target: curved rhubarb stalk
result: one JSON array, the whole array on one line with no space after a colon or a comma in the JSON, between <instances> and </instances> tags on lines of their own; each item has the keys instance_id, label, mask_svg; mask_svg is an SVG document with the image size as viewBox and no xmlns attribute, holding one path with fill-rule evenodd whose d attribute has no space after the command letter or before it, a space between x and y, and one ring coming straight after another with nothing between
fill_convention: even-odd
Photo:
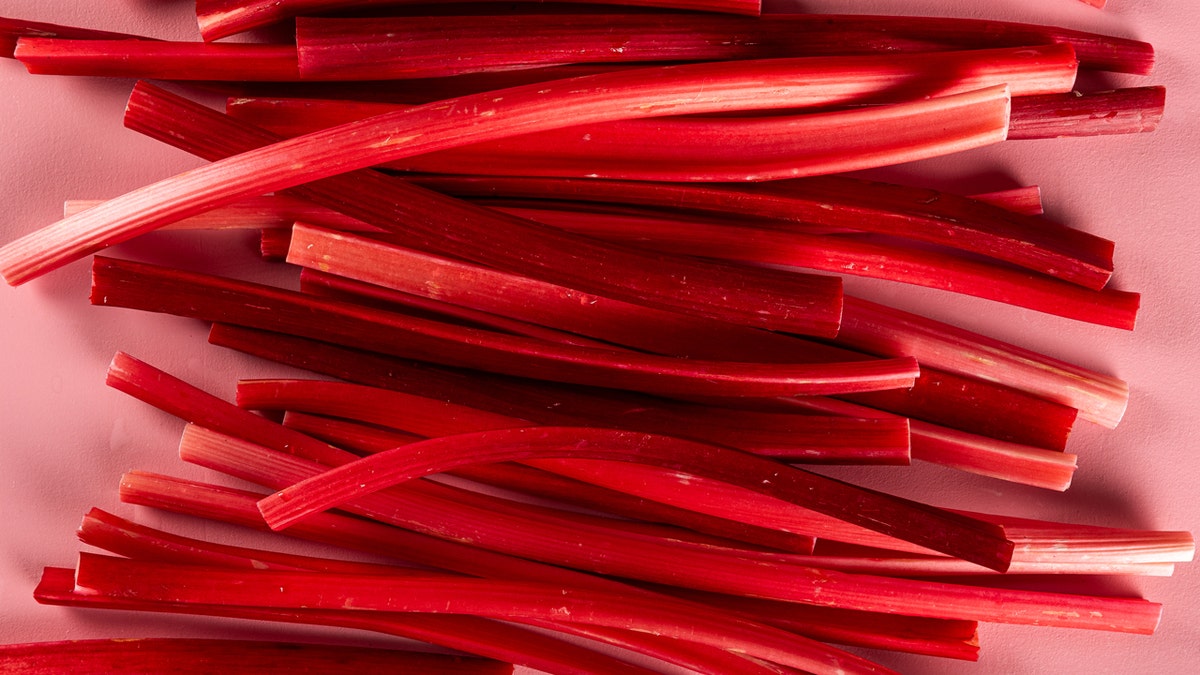
<instances>
[{"instance_id":1,"label":"curved rhubarb stalk","mask_svg":"<svg viewBox=\"0 0 1200 675\"><path fill-rule=\"evenodd\" d=\"M785 273L753 270L677 257L655 255L567 233L450 198L371 170L328 179L293 191L319 203L343 211L403 238L410 245L578 289L638 303L735 322L769 326L781 321L791 326L788 331L829 335L836 330L840 280L810 276L794 278ZM275 137L157 88L139 84L134 91L126 115L126 125L212 160L271 143Z\"/></svg>"},{"instance_id":2,"label":"curved rhubarb stalk","mask_svg":"<svg viewBox=\"0 0 1200 675\"><path fill-rule=\"evenodd\" d=\"M929 96L979 88L980 84L969 68L983 65L992 54L962 52L953 54L815 58L681 65L602 74L501 90L432 103L284 141L225 159L134 191L21 238L0 249L0 272L10 284L19 284L89 254L199 212L239 200L406 157L536 131L640 117L849 104L899 88ZM1033 63L1074 58L1070 48L1020 49L1012 57ZM946 82L947 69L969 74Z\"/></svg>"},{"instance_id":3,"label":"curved rhubarb stalk","mask_svg":"<svg viewBox=\"0 0 1200 675\"><path fill-rule=\"evenodd\" d=\"M464 167L476 167L485 174L665 181L761 181L869 169L957 152L1002 141L1006 138L1008 107L1003 87L991 87L981 90L915 101L832 112L741 118L686 118L657 123L640 120L545 132L387 163L385 168L419 172L460 173ZM381 104L371 107L382 110L399 108ZM322 128L305 124L309 132ZM248 110L234 106L244 116Z\"/></svg>"},{"instance_id":4,"label":"curved rhubarb stalk","mask_svg":"<svg viewBox=\"0 0 1200 675\"><path fill-rule=\"evenodd\" d=\"M432 439L371 456L343 466L260 500L260 509L272 529L282 529L311 513L330 508L405 480L473 464L548 458L603 459L647 464L730 483L873 528L909 530L901 537L990 568L1004 570L1008 565L1011 547L1001 534L978 528L976 523L943 519L940 511L819 477L769 460L712 445L644 433L571 427L533 427L472 433Z\"/></svg>"}]
</instances>

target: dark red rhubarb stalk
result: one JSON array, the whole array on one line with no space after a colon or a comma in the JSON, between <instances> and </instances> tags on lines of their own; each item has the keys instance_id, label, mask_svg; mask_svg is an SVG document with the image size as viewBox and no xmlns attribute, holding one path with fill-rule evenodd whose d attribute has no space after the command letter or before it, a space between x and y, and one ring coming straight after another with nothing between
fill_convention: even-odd
<instances>
[{"instance_id":1,"label":"dark red rhubarb stalk","mask_svg":"<svg viewBox=\"0 0 1200 675\"><path fill-rule=\"evenodd\" d=\"M176 613L335 627L362 630L438 644L469 653L494 655L497 660L572 675L653 675L650 670L516 626L476 617L436 616L406 617L395 613L303 610L294 611L212 605L150 602L127 598L107 598L78 590L75 586L75 570L47 567L33 594L40 604L87 608Z\"/></svg>"},{"instance_id":2,"label":"dark red rhubarb stalk","mask_svg":"<svg viewBox=\"0 0 1200 675\"><path fill-rule=\"evenodd\" d=\"M41 22L30 21L5 17L0 17L0 57L14 58L14 51L19 40L26 37L57 38L73 40L95 39L102 40L151 40L152 38L135 35Z\"/></svg>"},{"instance_id":3,"label":"dark red rhubarb stalk","mask_svg":"<svg viewBox=\"0 0 1200 675\"><path fill-rule=\"evenodd\" d=\"M997 528L983 528L968 519L946 518L941 510L859 488L727 448L645 433L571 427L533 427L479 432L432 439L373 455L261 500L260 508L272 529L281 529L309 514L413 478L472 464L550 458L599 459L647 464L728 483L812 509L994 569L1007 569L1012 547Z\"/></svg>"},{"instance_id":4,"label":"dark red rhubarb stalk","mask_svg":"<svg viewBox=\"0 0 1200 675\"><path fill-rule=\"evenodd\" d=\"M847 673L891 673L888 669L818 642L731 615L717 613L701 605L640 592L595 591L540 583L441 577L403 578L301 571L242 570L131 561L82 553L76 575L76 586L102 595L163 602L212 604L256 608L340 610L472 615L538 625L567 618L574 623L631 630L706 644L820 674ZM266 597L267 584L273 584L275 599ZM146 581L160 588L155 592Z\"/></svg>"},{"instance_id":5,"label":"dark red rhubarb stalk","mask_svg":"<svg viewBox=\"0 0 1200 675\"><path fill-rule=\"evenodd\" d=\"M1129 387L1122 380L938 321L855 297L846 299L842 328L836 342L847 347L881 355L902 353L916 356L922 364L953 372L970 374L981 379L998 382L1077 409L1082 417L1112 429L1120 422L1128 403Z\"/></svg>"},{"instance_id":6,"label":"dark red rhubarb stalk","mask_svg":"<svg viewBox=\"0 0 1200 675\"><path fill-rule=\"evenodd\" d=\"M307 380L253 380L238 382L237 405L253 410L298 411L349 419L428 437L481 430L552 424L565 419L580 424L664 434L725 445L756 454L799 463L856 463L856 457L867 463L907 463L908 427L906 420L868 419L834 416L767 413L683 403L606 391L583 392L547 391L540 397L528 390L514 394L525 400L526 417L503 415L447 401L347 383ZM555 410L553 415L537 414L538 406Z\"/></svg>"},{"instance_id":7,"label":"dark red rhubarb stalk","mask_svg":"<svg viewBox=\"0 0 1200 675\"><path fill-rule=\"evenodd\" d=\"M124 675L202 675L217 672L251 672L269 675L290 675L297 672L315 672L350 675L360 673L365 668L416 675L499 675L513 672L512 666L504 663L401 650L299 643L183 638L115 638L0 645L0 671L31 675L50 675L58 673L120 673Z\"/></svg>"},{"instance_id":8,"label":"dark red rhubarb stalk","mask_svg":"<svg viewBox=\"0 0 1200 675\"><path fill-rule=\"evenodd\" d=\"M785 363L801 360L815 362L855 360L860 354L790 337L638 306L597 295L591 295L456 260L426 254L355 236L321 232L297 225L291 248L291 261L309 267L300 274L302 291L361 303L365 299L386 301L385 307L416 308L462 318L471 323L541 339L573 343L582 335L639 350L690 358L740 359L750 352L759 360ZM1062 450L1075 418L1074 410L1001 386L924 367L914 386L893 395L853 395L855 401L895 413L1020 443ZM409 294L399 296L311 271L316 267ZM833 411L836 415L863 416L852 412ZM426 283L431 277L439 280L435 287ZM516 327L507 320L523 322Z\"/></svg>"},{"instance_id":9,"label":"dark red rhubarb stalk","mask_svg":"<svg viewBox=\"0 0 1200 675\"><path fill-rule=\"evenodd\" d=\"M1149 44L1126 39L1035 25L925 17L893 17L808 14L767 14L758 18L650 13L600 14L498 14L491 16L412 16L385 18L299 18L296 36L302 71L318 76L345 71L347 79L384 79L445 76L490 70L510 70L578 63L607 63L697 61L884 53L900 54L972 48L978 49L1065 43L1079 52L1082 66L1134 71L1147 71L1154 55Z\"/></svg>"},{"instance_id":10,"label":"dark red rhubarb stalk","mask_svg":"<svg viewBox=\"0 0 1200 675\"><path fill-rule=\"evenodd\" d=\"M777 625L780 618L787 617L786 629L833 642L972 659L977 657L974 622L925 619L774 602L766 612L755 606L738 607L731 596L712 596L721 598L724 607L747 614L766 623ZM122 478L121 497L123 502L259 529L265 528L254 502L263 495L140 472L131 472ZM329 514L323 514L288 529L284 534L310 538L337 546L376 553L392 551L396 546L386 526L363 520ZM317 521L339 518L348 523L316 531ZM365 531L371 528L379 529L379 535L350 537L349 533ZM660 587L659 592L681 593L679 589ZM710 597L700 602L714 602Z\"/></svg>"},{"instance_id":11,"label":"dark red rhubarb stalk","mask_svg":"<svg viewBox=\"0 0 1200 675\"><path fill-rule=\"evenodd\" d=\"M1064 94L1025 97L1013 103L1008 139L1030 139L1139 133L1155 130L1162 117L1165 103L1165 87L1150 86L1087 94L1076 92Z\"/></svg>"},{"instance_id":12,"label":"dark red rhubarb stalk","mask_svg":"<svg viewBox=\"0 0 1200 675\"><path fill-rule=\"evenodd\" d=\"M215 566L239 569L309 570L355 574L370 574L396 577L430 575L428 571L281 553L221 545L171 534L131 522L94 509L85 518L79 532L81 541L110 552L143 561ZM654 656L687 667L748 675L769 675L777 672L722 650L694 645L685 650L679 641L662 641L656 637L615 629L586 630L569 623L549 621L542 624L546 630L584 635ZM446 617L460 620L463 632L469 632L475 619L471 617ZM528 665L528 657L521 664Z\"/></svg>"},{"instance_id":13,"label":"dark red rhubarb stalk","mask_svg":"<svg viewBox=\"0 0 1200 675\"><path fill-rule=\"evenodd\" d=\"M198 0L196 10L201 33L206 42L300 16L327 13L334 11L373 8L389 8L422 4L422 0ZM588 0L586 4L666 8L670 9L704 11L756 16L761 12L760 0ZM563 0L569 4L578 0Z\"/></svg>"},{"instance_id":14,"label":"dark red rhubarb stalk","mask_svg":"<svg viewBox=\"0 0 1200 675\"><path fill-rule=\"evenodd\" d=\"M669 253L762 265L770 265L881 279L978 297L1092 324L1133 330L1140 304L1140 294L1106 288L1097 291L1036 274L938 252L892 244L883 244L849 236L819 236L745 224L710 224L668 215L645 217L523 208L503 210L509 213L588 236Z\"/></svg>"},{"instance_id":15,"label":"dark red rhubarb stalk","mask_svg":"<svg viewBox=\"0 0 1200 675\"><path fill-rule=\"evenodd\" d=\"M472 518L471 541L482 546L498 546L521 555L623 577L702 590L869 611L919 616L1149 633L1156 627L1161 606L1138 599L1110 598L985 588L820 570L802 564L803 555L786 562L781 556L748 551L736 556L680 546L668 559L633 538L620 545L599 546L596 529L583 534L586 518L564 528L543 517L533 529L524 524L519 535L502 544L497 538L510 515L525 510L514 503L496 511L496 504L482 505L482 497L466 493L442 507L438 517L469 507L464 500L479 503ZM184 460L259 483L289 483L321 473L322 468L300 459L198 430L193 441L180 446ZM364 498L349 510L394 522L411 508L394 488Z\"/></svg>"},{"instance_id":16,"label":"dark red rhubarb stalk","mask_svg":"<svg viewBox=\"0 0 1200 675\"><path fill-rule=\"evenodd\" d=\"M976 201L931 190L836 176L815 177L752 186L728 186L492 176L432 176L419 178L420 184L457 196L551 198L644 205L677 210L770 219L784 226L807 228L810 224L898 237L968 251L1094 289L1102 288L1111 275L1114 242L1041 218L1023 216Z\"/></svg>"},{"instance_id":17,"label":"dark red rhubarb stalk","mask_svg":"<svg viewBox=\"0 0 1200 675\"><path fill-rule=\"evenodd\" d=\"M211 44L192 42L44 38L22 37L17 41L13 57L21 62L31 74L213 82L224 81L257 81L288 82L300 80L295 47L291 45L236 43Z\"/></svg>"},{"instance_id":18,"label":"dark red rhubarb stalk","mask_svg":"<svg viewBox=\"0 0 1200 675\"><path fill-rule=\"evenodd\" d=\"M525 133L639 117L844 104L912 85L913 78L926 80L917 86L927 95L980 88L973 76L947 83L943 74L968 64L977 54L967 52L929 56L845 57L683 65L595 75L496 91L433 103L292 139L240 154L139 189L23 237L0 250L0 270L10 284L21 283L101 249L194 214L235 201L406 157ZM941 85L933 86L923 74L932 65ZM1026 59L1036 60L1037 49L1022 50Z\"/></svg>"},{"instance_id":19,"label":"dark red rhubarb stalk","mask_svg":"<svg viewBox=\"0 0 1200 675\"><path fill-rule=\"evenodd\" d=\"M207 321L224 321L445 364L579 384L625 388L666 395L765 396L842 393L911 386L918 370L914 359L900 359L812 364L779 364L689 360L620 351L562 345L437 322L317 298L282 289L97 256L94 263L92 297L93 304L171 313Z\"/></svg>"},{"instance_id":20,"label":"dark red rhubarb stalk","mask_svg":"<svg viewBox=\"0 0 1200 675\"><path fill-rule=\"evenodd\" d=\"M792 331L829 335L835 331L840 300L840 280L823 277L794 278L785 273L755 270L653 254L581 237L445 197L405 182L370 171L328 179L292 191L404 237L407 244L576 288L639 303L740 323L768 326L781 319ZM275 138L190 101L146 85L135 86L126 114L126 125L212 160L268 144Z\"/></svg>"},{"instance_id":21,"label":"dark red rhubarb stalk","mask_svg":"<svg viewBox=\"0 0 1200 675\"><path fill-rule=\"evenodd\" d=\"M273 333L217 324L210 333L210 342L279 362L359 383L431 397L442 397L472 406L518 416L531 414L521 403L529 394L529 388L514 385L514 381L435 368L378 354L340 348L324 343ZM982 473L986 475L1062 490L1069 486L1074 467L1074 456L1001 441L914 420L910 422L914 456L928 461ZM837 414L859 417L885 416L889 414L843 401L805 397L784 400L822 414ZM560 417L549 423L570 424L575 421ZM553 413L553 409L542 406L542 414Z\"/></svg>"},{"instance_id":22,"label":"dark red rhubarb stalk","mask_svg":"<svg viewBox=\"0 0 1200 675\"><path fill-rule=\"evenodd\" d=\"M1004 141L1008 125L1009 97L1004 86L940 97L843 111L746 118L686 118L664 123L616 123L538 133L387 163L384 168L418 172L461 173L464 167L478 167L481 173L669 181L761 181L869 169L959 152ZM871 134L860 133L863 128L873 129Z\"/></svg>"}]
</instances>

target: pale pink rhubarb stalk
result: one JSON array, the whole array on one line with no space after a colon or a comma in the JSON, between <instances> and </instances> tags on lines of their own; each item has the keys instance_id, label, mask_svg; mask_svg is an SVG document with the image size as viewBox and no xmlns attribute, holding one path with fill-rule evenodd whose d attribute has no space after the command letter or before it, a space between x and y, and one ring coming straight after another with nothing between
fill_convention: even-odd
<instances>
[{"instance_id":1,"label":"pale pink rhubarb stalk","mask_svg":"<svg viewBox=\"0 0 1200 675\"><path fill-rule=\"evenodd\" d=\"M596 75L485 93L433 103L292 139L238 155L142 188L26 236L0 249L0 271L10 284L21 283L101 249L194 214L240 200L405 157L531 132L638 117L846 104L898 88L934 95L981 88L973 68L984 68L994 54L966 53L876 57L840 57L684 65ZM1026 49L1010 55L1015 62L1040 68L1043 61L1074 61L1069 47L1065 51ZM968 74L947 82L943 74L949 69ZM929 67L935 69L940 85L932 84Z\"/></svg>"}]
</instances>

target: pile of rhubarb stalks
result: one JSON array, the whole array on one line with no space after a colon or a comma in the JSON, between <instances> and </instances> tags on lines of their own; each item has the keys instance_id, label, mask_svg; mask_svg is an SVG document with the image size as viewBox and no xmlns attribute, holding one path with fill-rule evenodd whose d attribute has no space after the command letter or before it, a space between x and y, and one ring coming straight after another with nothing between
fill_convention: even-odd
<instances>
[{"instance_id":1,"label":"pile of rhubarb stalks","mask_svg":"<svg viewBox=\"0 0 1200 675\"><path fill-rule=\"evenodd\" d=\"M1005 142L1152 131L1164 111L1162 87L1077 92L1079 71L1150 74L1154 50L1142 42L1052 27L969 19L764 14L755 0L660 0L557 4L198 0L201 41L179 42L0 18L0 50L35 73L135 79L123 124L212 163L104 202L69 199L64 219L0 247L0 275L16 286L92 255L92 304L170 314L210 323L209 343L313 372L312 379L239 380L230 402L122 351L112 359L107 384L184 421L181 459L259 486L257 492L134 470L119 481L122 502L261 530L261 550L185 538L96 508L84 516L76 568L47 567L34 595L38 603L329 626L410 638L453 654L169 638L0 647L0 663L42 672L188 672L387 668L406 673L500 673L517 666L548 673L638 675L669 667L704 673L891 673L859 654L887 650L969 661L979 659L978 622L1153 634L1163 608L1149 599L1021 589L1019 575L1167 575L1194 555L1192 534L1051 522L919 503L824 476L813 465L906 465L918 461L1049 490L1067 490L1077 464L1066 443L1076 421L1114 428L1125 413L1129 387L1117 378L843 292L840 275L864 276L969 295L1096 325L1096 331L1133 330L1140 297L1111 287L1114 242L1044 217L1036 186L969 196L845 175ZM96 254L160 228L260 230L263 265L293 265L297 281L287 288ZM347 549L338 560L272 551L280 534Z\"/></svg>"}]
</instances>

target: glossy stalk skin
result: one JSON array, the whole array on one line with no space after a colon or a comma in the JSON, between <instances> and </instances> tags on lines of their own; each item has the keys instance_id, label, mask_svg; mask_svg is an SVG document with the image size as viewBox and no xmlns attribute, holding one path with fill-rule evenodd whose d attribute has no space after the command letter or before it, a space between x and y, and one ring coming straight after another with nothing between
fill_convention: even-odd
<instances>
[{"instance_id":1,"label":"glossy stalk skin","mask_svg":"<svg viewBox=\"0 0 1200 675\"><path fill-rule=\"evenodd\" d=\"M0 669L32 675L51 675L61 673L121 673L125 675L201 675L215 672L278 675L309 671L349 675L373 668L412 675L500 675L514 672L509 664L399 650L297 643L178 638L120 638L0 645Z\"/></svg>"},{"instance_id":2,"label":"glossy stalk skin","mask_svg":"<svg viewBox=\"0 0 1200 675\"><path fill-rule=\"evenodd\" d=\"M960 256L889 243L879 243L848 235L838 236L813 235L745 224L726 225L695 222L691 218L666 215L647 218L609 214L594 214L523 208L506 212L597 238L669 253L745 263L874 278L967 295L1097 325L1128 330L1134 329L1140 304L1140 294L1108 288L1093 290L1034 273L969 259Z\"/></svg>"}]
</instances>

